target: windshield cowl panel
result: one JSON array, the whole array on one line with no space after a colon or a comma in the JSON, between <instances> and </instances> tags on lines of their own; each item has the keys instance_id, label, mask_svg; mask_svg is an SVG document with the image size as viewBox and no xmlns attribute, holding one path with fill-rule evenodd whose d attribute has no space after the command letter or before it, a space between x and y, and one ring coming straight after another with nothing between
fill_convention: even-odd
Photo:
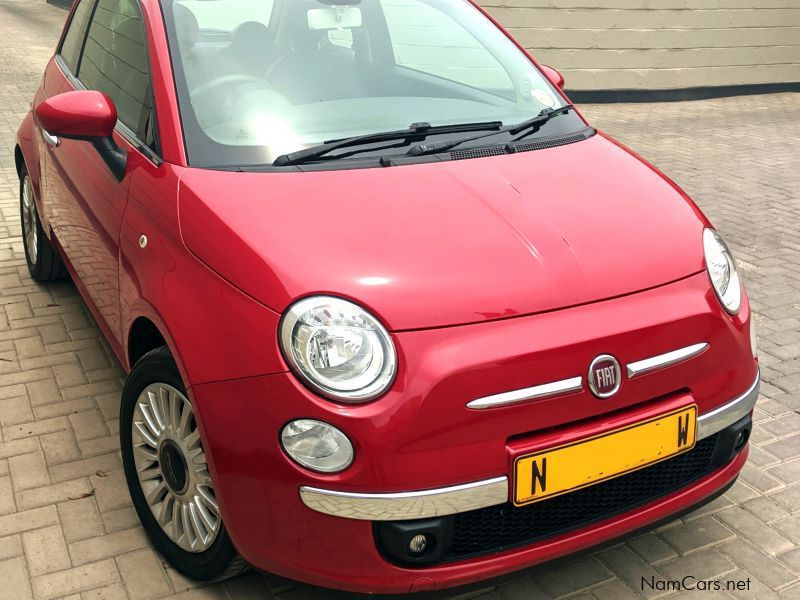
<instances>
[{"instance_id":1,"label":"windshield cowl panel","mask_svg":"<svg viewBox=\"0 0 800 600\"><path fill-rule=\"evenodd\" d=\"M563 107L566 100L517 46L473 5L465 0L361 0L351 5L334 5L318 0L165 0L162 4L168 34L188 158L191 166L230 168L270 165L279 157L335 140L406 129L422 122L437 127L497 121L508 125L528 120L545 110ZM405 154L409 146L422 140L411 138L374 151L391 156ZM586 125L574 112L558 128L578 130ZM336 152L327 159L348 158L348 152ZM449 140L453 135L433 138L437 142Z\"/></svg>"}]
</instances>

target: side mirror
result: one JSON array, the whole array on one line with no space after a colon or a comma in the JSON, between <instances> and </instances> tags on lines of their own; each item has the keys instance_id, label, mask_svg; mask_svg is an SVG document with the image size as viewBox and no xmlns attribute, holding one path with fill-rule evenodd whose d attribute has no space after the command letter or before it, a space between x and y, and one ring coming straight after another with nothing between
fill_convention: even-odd
<instances>
[{"instance_id":1,"label":"side mirror","mask_svg":"<svg viewBox=\"0 0 800 600\"><path fill-rule=\"evenodd\" d=\"M114 176L120 181L124 178L127 161L127 153L117 145L113 138L113 133L117 120L117 112L111 99L100 91L80 90L56 95L41 102L35 109L35 113L41 127L51 139L61 138L87 141L92 143Z\"/></svg>"},{"instance_id":2,"label":"side mirror","mask_svg":"<svg viewBox=\"0 0 800 600\"><path fill-rule=\"evenodd\" d=\"M546 65L541 65L542 70L549 80L553 84L560 89L563 89L565 82L563 75L556 69Z\"/></svg>"}]
</instances>

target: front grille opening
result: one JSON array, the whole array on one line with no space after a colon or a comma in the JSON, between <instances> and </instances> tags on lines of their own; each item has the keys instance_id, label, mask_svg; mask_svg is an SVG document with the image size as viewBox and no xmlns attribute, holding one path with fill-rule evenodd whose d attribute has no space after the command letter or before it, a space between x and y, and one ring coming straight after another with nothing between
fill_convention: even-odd
<instances>
[{"instance_id":1,"label":"front grille opening","mask_svg":"<svg viewBox=\"0 0 800 600\"><path fill-rule=\"evenodd\" d=\"M483 554L497 552L549 538L596 523L650 502L682 488L712 472L717 466L712 458L718 434L699 441L691 451L638 471L582 489L523 507L515 507L510 503L480 509L455 515L452 546L445 560L459 560Z\"/></svg>"}]
</instances>

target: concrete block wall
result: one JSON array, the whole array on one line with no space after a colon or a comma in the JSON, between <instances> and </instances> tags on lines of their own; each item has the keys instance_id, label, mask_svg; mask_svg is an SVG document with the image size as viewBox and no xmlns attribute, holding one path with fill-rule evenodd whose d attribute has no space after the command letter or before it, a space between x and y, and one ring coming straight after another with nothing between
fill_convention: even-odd
<instances>
[{"instance_id":1,"label":"concrete block wall","mask_svg":"<svg viewBox=\"0 0 800 600\"><path fill-rule=\"evenodd\" d=\"M800 82L800 0L478 0L482 5L543 63L551 65L564 73L568 88L574 90L666 90L683 88Z\"/></svg>"}]
</instances>

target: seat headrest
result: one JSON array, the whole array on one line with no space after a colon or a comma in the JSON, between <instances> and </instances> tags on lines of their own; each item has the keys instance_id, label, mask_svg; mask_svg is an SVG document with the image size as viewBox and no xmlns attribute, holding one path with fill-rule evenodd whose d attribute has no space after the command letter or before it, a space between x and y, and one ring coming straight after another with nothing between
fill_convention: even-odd
<instances>
[{"instance_id":1,"label":"seat headrest","mask_svg":"<svg viewBox=\"0 0 800 600\"><path fill-rule=\"evenodd\" d=\"M231 44L231 50L237 55L242 58L254 59L258 58L263 60L263 54L269 47L269 29L262 23L254 21L248 21L240 24L233 30Z\"/></svg>"}]
</instances>

